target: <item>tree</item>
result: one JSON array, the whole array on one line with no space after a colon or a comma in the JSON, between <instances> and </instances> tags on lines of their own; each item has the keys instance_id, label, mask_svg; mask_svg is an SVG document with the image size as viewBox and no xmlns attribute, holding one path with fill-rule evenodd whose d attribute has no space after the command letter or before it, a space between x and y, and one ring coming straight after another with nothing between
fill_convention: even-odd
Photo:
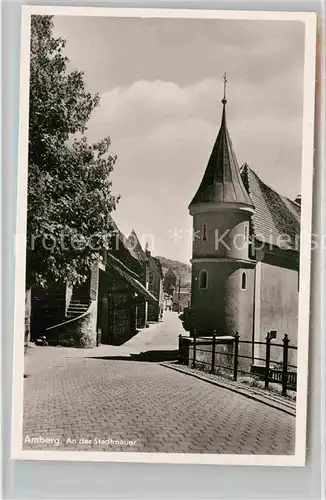
<instances>
[{"instance_id":1,"label":"tree","mask_svg":"<svg viewBox=\"0 0 326 500\"><path fill-rule=\"evenodd\" d=\"M68 71L69 60L64 54L65 40L53 36L53 16L33 16L31 26L30 95L28 189L27 240L27 254L26 279L27 287L36 286L45 288L56 282L80 283L84 280L90 267L99 257L111 228L111 213L116 207L119 197L112 196L110 174L116 161L116 156L110 154L110 139L106 138L94 144L89 144L85 135L87 122L93 110L99 103L99 95L93 95L86 91L82 71Z\"/></svg>"}]
</instances>

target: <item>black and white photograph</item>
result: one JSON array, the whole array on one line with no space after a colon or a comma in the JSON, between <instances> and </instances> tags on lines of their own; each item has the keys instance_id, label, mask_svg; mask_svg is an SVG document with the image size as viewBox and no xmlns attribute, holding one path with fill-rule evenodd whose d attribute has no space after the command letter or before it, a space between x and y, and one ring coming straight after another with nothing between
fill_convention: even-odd
<instances>
[{"instance_id":1,"label":"black and white photograph","mask_svg":"<svg viewBox=\"0 0 326 500\"><path fill-rule=\"evenodd\" d=\"M12 456L19 459L270 465L305 465L307 398L312 197L316 21L314 14L191 10L24 7L22 19L19 162L16 258Z\"/></svg>"}]
</instances>

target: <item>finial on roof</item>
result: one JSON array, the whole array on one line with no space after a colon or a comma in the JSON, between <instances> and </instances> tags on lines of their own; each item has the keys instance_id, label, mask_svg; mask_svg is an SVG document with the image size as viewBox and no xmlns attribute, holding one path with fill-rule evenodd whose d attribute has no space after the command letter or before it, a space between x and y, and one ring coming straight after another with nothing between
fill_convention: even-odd
<instances>
[{"instance_id":1,"label":"finial on roof","mask_svg":"<svg viewBox=\"0 0 326 500\"><path fill-rule=\"evenodd\" d=\"M237 203L242 205L251 212L253 211L253 203L242 181L238 164L233 148L232 143L226 122L226 92L227 76L225 72L223 76L224 87L222 119L219 131L210 156L208 162L205 172L199 187L189 206L190 213L193 215L197 209L193 207L207 203L217 204L224 203Z\"/></svg>"},{"instance_id":2,"label":"finial on roof","mask_svg":"<svg viewBox=\"0 0 326 500\"><path fill-rule=\"evenodd\" d=\"M226 102L227 104L226 93L227 77L226 71L223 76L224 88L224 93L222 101L223 105L225 106Z\"/></svg>"}]
</instances>

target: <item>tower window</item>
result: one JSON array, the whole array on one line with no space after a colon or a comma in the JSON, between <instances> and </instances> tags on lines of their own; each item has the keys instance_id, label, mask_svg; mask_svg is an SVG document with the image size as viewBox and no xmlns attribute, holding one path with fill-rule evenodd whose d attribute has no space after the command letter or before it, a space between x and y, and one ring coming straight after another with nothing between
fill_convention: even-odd
<instances>
[{"instance_id":1,"label":"tower window","mask_svg":"<svg viewBox=\"0 0 326 500\"><path fill-rule=\"evenodd\" d=\"M204 223L202 226L202 241L207 241L207 224Z\"/></svg>"},{"instance_id":2,"label":"tower window","mask_svg":"<svg viewBox=\"0 0 326 500\"><path fill-rule=\"evenodd\" d=\"M242 290L246 290L247 288L247 276L245 272L243 272L241 276L241 288Z\"/></svg>"},{"instance_id":3,"label":"tower window","mask_svg":"<svg viewBox=\"0 0 326 500\"><path fill-rule=\"evenodd\" d=\"M247 243L248 241L248 224L245 224L244 229L244 242Z\"/></svg>"},{"instance_id":4,"label":"tower window","mask_svg":"<svg viewBox=\"0 0 326 500\"><path fill-rule=\"evenodd\" d=\"M205 289L207 288L208 276L206 271L204 270L202 270L199 275L199 285L200 289Z\"/></svg>"}]
</instances>

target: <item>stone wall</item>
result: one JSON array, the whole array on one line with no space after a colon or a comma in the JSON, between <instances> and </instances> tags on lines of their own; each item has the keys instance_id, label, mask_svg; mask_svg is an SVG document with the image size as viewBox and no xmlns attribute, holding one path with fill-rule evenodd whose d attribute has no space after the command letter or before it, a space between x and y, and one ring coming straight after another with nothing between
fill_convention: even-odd
<instances>
[{"instance_id":1,"label":"stone wall","mask_svg":"<svg viewBox=\"0 0 326 500\"><path fill-rule=\"evenodd\" d=\"M91 272L90 283L90 296L91 300L97 300L98 296L99 280L99 269L98 264L95 264L92 268Z\"/></svg>"},{"instance_id":2,"label":"stone wall","mask_svg":"<svg viewBox=\"0 0 326 500\"><path fill-rule=\"evenodd\" d=\"M67 347L86 348L91 348L96 346L97 336L96 328L97 316L97 301L92 301L87 312L78 319L73 319L55 327L55 328L46 331L48 341L50 345L59 345Z\"/></svg>"},{"instance_id":3,"label":"stone wall","mask_svg":"<svg viewBox=\"0 0 326 500\"><path fill-rule=\"evenodd\" d=\"M70 304L70 303L73 293L73 286L71 285L67 285L66 287L65 304L65 313L66 315Z\"/></svg>"},{"instance_id":4,"label":"stone wall","mask_svg":"<svg viewBox=\"0 0 326 500\"><path fill-rule=\"evenodd\" d=\"M66 286L63 282L58 284L53 284L50 288L45 290L40 288L32 288L31 293L31 340L33 341L43 334L44 336L47 329L64 321L66 310Z\"/></svg>"},{"instance_id":5,"label":"stone wall","mask_svg":"<svg viewBox=\"0 0 326 500\"><path fill-rule=\"evenodd\" d=\"M141 329L145 327L146 326L147 312L147 308L146 301L141 299L138 299L137 306L137 328Z\"/></svg>"},{"instance_id":6,"label":"stone wall","mask_svg":"<svg viewBox=\"0 0 326 500\"><path fill-rule=\"evenodd\" d=\"M88 290L88 294L91 300L90 305L86 313L79 317L67 321L63 321L54 328L51 328L46 331L46 334L49 344L54 345L59 345L68 347L87 348L95 347L97 344L97 325L98 303L99 272L99 268L96 263L91 269L90 278L83 286L82 289ZM74 292L70 287L66 287L65 295L66 307L67 308Z\"/></svg>"}]
</instances>

